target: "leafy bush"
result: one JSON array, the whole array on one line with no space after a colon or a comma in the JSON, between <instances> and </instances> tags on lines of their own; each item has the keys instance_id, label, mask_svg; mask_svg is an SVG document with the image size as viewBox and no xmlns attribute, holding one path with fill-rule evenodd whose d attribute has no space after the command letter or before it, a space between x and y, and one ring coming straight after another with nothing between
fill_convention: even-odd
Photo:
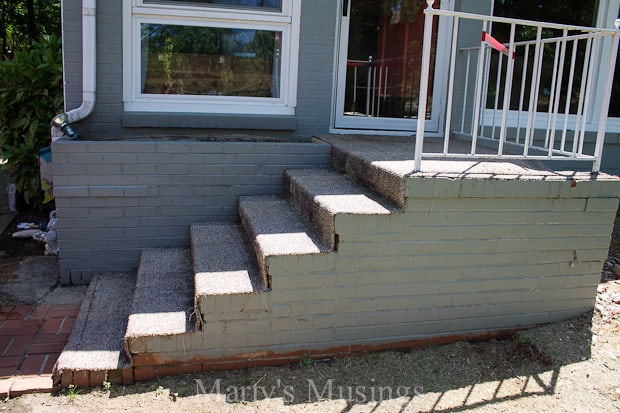
<instances>
[{"instance_id":1,"label":"leafy bush","mask_svg":"<svg viewBox=\"0 0 620 413\"><path fill-rule=\"evenodd\" d=\"M61 40L55 36L45 36L38 42L33 42L30 49L16 52L12 59L0 62L0 157L6 161L2 168L9 171L19 193L23 195L24 201L31 206L40 206L43 198L39 180L39 150L50 144L50 120L63 109L62 83Z\"/></svg>"}]
</instances>

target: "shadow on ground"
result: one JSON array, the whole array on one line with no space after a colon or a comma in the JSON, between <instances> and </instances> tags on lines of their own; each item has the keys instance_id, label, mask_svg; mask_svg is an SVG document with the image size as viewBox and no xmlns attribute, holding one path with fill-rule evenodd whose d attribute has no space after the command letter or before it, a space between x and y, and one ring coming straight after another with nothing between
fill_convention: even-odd
<instances>
[{"instance_id":1,"label":"shadow on ground","mask_svg":"<svg viewBox=\"0 0 620 413\"><path fill-rule=\"evenodd\" d=\"M361 406L390 411L454 411L475 410L498 403L555 394L559 375L564 366L585 361L590 358L592 313L587 313L579 318L519 332L505 339L480 342L461 342L445 345L371 354L360 357L324 360L302 359L299 363L278 367L260 367L249 369L218 372L214 371L174 377L167 377L128 386L113 385L109 392L109 403L139 397L141 407L148 403L173 402L180 408L191 410L196 407L234 409L251 404L255 408L288 409L295 410L295 406L303 410L311 407L313 411L357 411ZM87 398L100 393L102 389L90 389L80 396ZM69 394L65 391L56 395L60 397Z\"/></svg>"},{"instance_id":2,"label":"shadow on ground","mask_svg":"<svg viewBox=\"0 0 620 413\"><path fill-rule=\"evenodd\" d=\"M6 204L6 195L0 182L0 237L0 305L37 305L42 303L51 304L80 304L87 286L65 287L59 287L59 271L58 256L44 256L45 247L44 243L36 241L31 238L15 238L11 235L20 230L18 224L26 222L45 226L49 217L49 210L14 213L3 211ZM0 173L0 181L4 175Z\"/></svg>"}]
</instances>

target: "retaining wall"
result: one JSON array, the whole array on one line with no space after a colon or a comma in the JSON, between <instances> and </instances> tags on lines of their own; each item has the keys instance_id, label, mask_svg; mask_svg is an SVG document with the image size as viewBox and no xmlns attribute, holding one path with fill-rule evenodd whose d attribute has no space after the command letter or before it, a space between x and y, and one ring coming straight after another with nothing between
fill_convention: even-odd
<instances>
[{"instance_id":1,"label":"retaining wall","mask_svg":"<svg viewBox=\"0 0 620 413\"><path fill-rule=\"evenodd\" d=\"M304 353L328 356L360 351L424 344L430 337L439 343L442 337L452 340L486 332L506 331L577 316L593 308L603 260L606 256L620 192L620 181L566 181L479 179L451 179L418 177L407 179L405 211L390 215L337 215L335 224L339 242L337 251L323 254L270 257L267 264L272 281L272 290L264 293L209 297L199 303L204 322L203 331L173 338L162 338L134 360L138 369L156 360L160 364L201 362L204 368L230 367L251 360L267 364L295 358Z\"/></svg>"}]
</instances>

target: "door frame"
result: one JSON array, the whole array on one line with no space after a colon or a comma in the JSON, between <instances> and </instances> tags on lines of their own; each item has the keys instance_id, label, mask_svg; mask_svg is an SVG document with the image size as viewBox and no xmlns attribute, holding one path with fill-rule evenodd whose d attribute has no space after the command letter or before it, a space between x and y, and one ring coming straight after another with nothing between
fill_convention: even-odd
<instances>
[{"instance_id":1,"label":"door frame","mask_svg":"<svg viewBox=\"0 0 620 413\"><path fill-rule=\"evenodd\" d=\"M599 8L594 11L595 15L595 23L596 27L609 29L614 27L614 23L618 14L620 7L620 0L599 0L597 7ZM602 111L600 99L594 99L588 112L588 116L594 123L598 124L598 114ZM609 48L608 46L610 39L605 39L605 45L600 45L597 52L601 57L601 62L609 61ZM595 74L597 89L602 90L605 86L605 73L602 65ZM616 131L620 130L620 117L609 117L607 123L607 131ZM616 66L616 77L620 72L620 68Z\"/></svg>"},{"instance_id":2,"label":"door frame","mask_svg":"<svg viewBox=\"0 0 620 413\"><path fill-rule=\"evenodd\" d=\"M408 119L346 116L344 114L344 107L347 65L350 9L352 0L338 0L339 11L336 41L334 88L334 93L332 107L332 118L330 122L330 133L337 133L409 135L414 134L417 128L417 118ZM445 123L445 113L447 93L447 83L450 54L449 47L437 47L436 51L431 112L431 116L425 123L425 136L442 136ZM446 19L439 19L437 38L437 45L450 45L452 24ZM442 0L441 9L454 10L455 0Z\"/></svg>"}]
</instances>

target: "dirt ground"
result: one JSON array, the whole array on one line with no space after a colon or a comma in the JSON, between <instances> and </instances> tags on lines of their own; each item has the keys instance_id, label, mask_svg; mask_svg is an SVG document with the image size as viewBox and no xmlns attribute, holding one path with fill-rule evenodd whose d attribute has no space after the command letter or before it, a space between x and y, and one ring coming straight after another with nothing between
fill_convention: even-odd
<instances>
[{"instance_id":1,"label":"dirt ground","mask_svg":"<svg viewBox=\"0 0 620 413\"><path fill-rule=\"evenodd\" d=\"M27 395L3 401L0 406L3 411L71 412L129 411L136 412L182 411L187 412L449 412L607 412L620 411L620 304L620 283L617 279L616 265L620 264L620 226L617 219L614 237L599 286L595 310L575 319L523 331L503 340L480 342L462 342L441 346L411 349L403 352L387 352L334 360L301 359L299 363L278 367L212 372L165 378L126 386L114 385L92 389L73 388L50 394Z\"/></svg>"}]
</instances>

